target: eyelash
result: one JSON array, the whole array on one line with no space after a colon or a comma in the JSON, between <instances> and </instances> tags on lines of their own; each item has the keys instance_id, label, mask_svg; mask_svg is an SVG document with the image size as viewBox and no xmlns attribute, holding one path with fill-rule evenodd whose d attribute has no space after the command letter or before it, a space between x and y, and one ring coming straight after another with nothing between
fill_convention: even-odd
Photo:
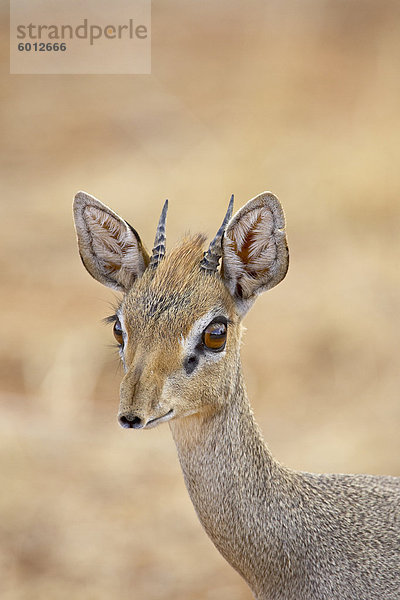
<instances>
[{"instance_id":1,"label":"eyelash","mask_svg":"<svg viewBox=\"0 0 400 600\"><path fill-rule=\"evenodd\" d=\"M124 346L124 340L120 343L116 336L115 329L115 324L118 323L120 324L120 320L117 314L113 314L113 315L107 317L103 319L103 322L107 324L114 324L113 330L113 334L117 341L117 345L113 344L113 346L117 348L121 357L122 357ZM122 332L122 327L121 330Z\"/></svg>"},{"instance_id":2,"label":"eyelash","mask_svg":"<svg viewBox=\"0 0 400 600\"><path fill-rule=\"evenodd\" d=\"M106 324L112 324L118 320L118 318L116 314L114 314L109 316L108 316L103 319L103 322Z\"/></svg>"}]
</instances>

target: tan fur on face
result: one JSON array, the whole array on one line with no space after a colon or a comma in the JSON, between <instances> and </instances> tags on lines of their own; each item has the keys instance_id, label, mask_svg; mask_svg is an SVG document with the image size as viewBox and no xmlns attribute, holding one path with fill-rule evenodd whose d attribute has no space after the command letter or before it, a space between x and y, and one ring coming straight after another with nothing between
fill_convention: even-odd
<instances>
[{"instance_id":1,"label":"tan fur on face","mask_svg":"<svg viewBox=\"0 0 400 600\"><path fill-rule=\"evenodd\" d=\"M199 235L185 239L167 254L155 271L148 270L133 286L124 298L121 308L124 318L127 335L125 358L127 373L121 385L121 399L120 414L130 410L145 421L160 416L172 408L176 416L197 410L204 402L213 381L213 389L223 389L227 383L226 378L228 355L236 350L240 328L233 301L218 273L210 274L200 270L199 264L203 255L205 238ZM207 381L203 381L200 368L191 377L191 385L188 387L188 377L183 368L184 353L183 344L195 321L215 309L231 321L228 330L228 340L224 356L207 368Z\"/></svg>"},{"instance_id":2,"label":"tan fur on face","mask_svg":"<svg viewBox=\"0 0 400 600\"><path fill-rule=\"evenodd\" d=\"M286 273L288 262L283 210L274 194L265 192L252 199L226 223L231 214L232 198L223 226L211 243L214 258L204 266L203 262L205 237L201 235L186 238L164 257L164 232L167 203L164 207L154 250L158 260L150 260L137 232L113 211L91 195L79 191L74 201L74 215L80 253L88 272L102 283L126 294L117 315L123 327L124 347L121 351L126 374L121 386L120 416L127 422L145 424L167 414L178 416L203 410L227 396L227 390L238 367L240 328L239 322L258 293L279 283ZM218 316L229 322L227 343L220 353L213 353L202 344L202 331ZM219 256L223 256L220 273L217 266Z\"/></svg>"}]
</instances>

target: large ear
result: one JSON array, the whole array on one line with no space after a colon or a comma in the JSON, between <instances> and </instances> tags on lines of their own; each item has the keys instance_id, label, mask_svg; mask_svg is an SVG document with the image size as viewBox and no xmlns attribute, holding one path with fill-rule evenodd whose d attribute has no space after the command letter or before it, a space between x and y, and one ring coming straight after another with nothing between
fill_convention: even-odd
<instances>
[{"instance_id":1,"label":"large ear","mask_svg":"<svg viewBox=\"0 0 400 600\"><path fill-rule=\"evenodd\" d=\"M119 291L126 292L132 285L136 278L141 277L149 262L149 257L137 233L132 227L109 208L92 196L84 192L79 192L75 197L73 207L76 230L80 255L83 263L89 273L97 280L103 284Z\"/></svg>"},{"instance_id":2,"label":"large ear","mask_svg":"<svg viewBox=\"0 0 400 600\"><path fill-rule=\"evenodd\" d=\"M285 232L285 220L282 208L277 198L269 192L264 192L251 200L234 215L227 227L223 241L223 260L221 274L241 313L245 313L255 299L256 295L277 285L285 276L288 268L289 256Z\"/></svg>"}]
</instances>

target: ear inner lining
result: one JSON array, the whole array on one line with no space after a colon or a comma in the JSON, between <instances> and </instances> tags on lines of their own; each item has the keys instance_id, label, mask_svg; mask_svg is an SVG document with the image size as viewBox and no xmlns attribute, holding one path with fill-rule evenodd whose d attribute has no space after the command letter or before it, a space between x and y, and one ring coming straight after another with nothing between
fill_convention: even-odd
<instances>
[{"instance_id":1,"label":"ear inner lining","mask_svg":"<svg viewBox=\"0 0 400 600\"><path fill-rule=\"evenodd\" d=\"M75 196L74 207L75 222L79 248L82 261L88 271L95 279L108 286L123 292L127 291L137 277L142 275L148 264L149 258L136 231L108 207L93 197L84 192L80 192Z\"/></svg>"},{"instance_id":2,"label":"ear inner lining","mask_svg":"<svg viewBox=\"0 0 400 600\"><path fill-rule=\"evenodd\" d=\"M241 301L247 301L253 299L256 294L269 289L281 281L287 272L288 264L288 253L284 228L285 224L283 212L277 198L271 194L265 193L251 200L236 214L228 225L223 244L223 268L222 275L232 295Z\"/></svg>"}]
</instances>

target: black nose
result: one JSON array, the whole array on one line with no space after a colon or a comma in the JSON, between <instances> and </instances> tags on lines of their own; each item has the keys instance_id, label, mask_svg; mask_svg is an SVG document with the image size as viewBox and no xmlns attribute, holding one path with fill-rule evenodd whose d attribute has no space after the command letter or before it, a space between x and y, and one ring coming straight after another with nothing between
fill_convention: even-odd
<instances>
[{"instance_id":1,"label":"black nose","mask_svg":"<svg viewBox=\"0 0 400 600\"><path fill-rule=\"evenodd\" d=\"M134 428L138 429L143 427L143 425L142 421L139 417L132 415L123 415L118 417L118 421L120 425L124 428Z\"/></svg>"}]
</instances>

